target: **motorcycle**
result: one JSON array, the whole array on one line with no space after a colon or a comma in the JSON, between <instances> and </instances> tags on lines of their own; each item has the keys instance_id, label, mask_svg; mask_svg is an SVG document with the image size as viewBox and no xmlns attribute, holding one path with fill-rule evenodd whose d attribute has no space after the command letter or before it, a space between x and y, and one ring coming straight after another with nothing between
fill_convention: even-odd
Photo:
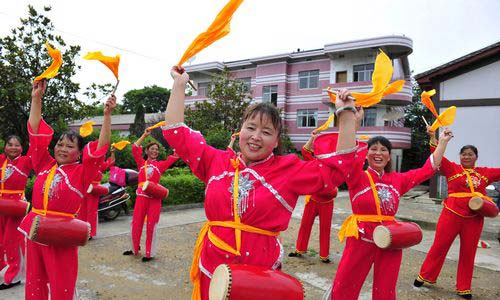
<instances>
[{"instance_id":1,"label":"motorcycle","mask_svg":"<svg viewBox=\"0 0 500 300\"><path fill-rule=\"evenodd\" d=\"M128 214L128 207L127 202L130 198L130 196L126 191L126 187L137 185L138 181L138 172L131 169L122 169L114 166L110 168L110 175L109 182L101 185L108 188L108 193L99 197L98 213L100 218L102 217L104 220L109 221L116 219L120 215L123 210L125 214Z\"/></svg>"}]
</instances>

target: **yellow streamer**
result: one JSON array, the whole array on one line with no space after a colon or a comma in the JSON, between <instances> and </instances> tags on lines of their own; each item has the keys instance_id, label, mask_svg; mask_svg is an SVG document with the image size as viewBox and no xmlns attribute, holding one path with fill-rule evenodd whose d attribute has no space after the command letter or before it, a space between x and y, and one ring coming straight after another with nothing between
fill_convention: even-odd
<instances>
[{"instance_id":1,"label":"yellow streamer","mask_svg":"<svg viewBox=\"0 0 500 300\"><path fill-rule=\"evenodd\" d=\"M41 75L37 76L34 80L35 82L44 79L49 79L54 77L57 75L60 68L62 64L62 56L60 51L54 48L53 49L47 41L45 44L49 55L53 60L51 64Z\"/></svg>"},{"instance_id":2,"label":"yellow streamer","mask_svg":"<svg viewBox=\"0 0 500 300\"><path fill-rule=\"evenodd\" d=\"M113 56L115 57L107 56L103 55L100 51L96 52L90 52L86 54L83 58L87 60L97 60L99 61L111 70L117 80L119 79L118 68L119 70L120 57L119 55Z\"/></svg>"},{"instance_id":3,"label":"yellow streamer","mask_svg":"<svg viewBox=\"0 0 500 300\"><path fill-rule=\"evenodd\" d=\"M126 140L122 140L118 142L112 144L111 146L119 150L123 150L126 146L130 144L130 142Z\"/></svg>"},{"instance_id":4,"label":"yellow streamer","mask_svg":"<svg viewBox=\"0 0 500 300\"><path fill-rule=\"evenodd\" d=\"M81 126L79 130L80 134L82 137L86 137L93 133L93 125L96 124L94 121L89 121L87 122L86 122Z\"/></svg>"}]
</instances>

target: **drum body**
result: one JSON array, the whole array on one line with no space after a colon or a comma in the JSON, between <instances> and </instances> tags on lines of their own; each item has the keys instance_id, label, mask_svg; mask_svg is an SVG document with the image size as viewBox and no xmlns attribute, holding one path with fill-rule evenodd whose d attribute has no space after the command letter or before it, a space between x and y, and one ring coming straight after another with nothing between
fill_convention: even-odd
<instances>
[{"instance_id":1,"label":"drum body","mask_svg":"<svg viewBox=\"0 0 500 300\"><path fill-rule=\"evenodd\" d=\"M303 300L305 297L303 286L301 282L295 278L278 270L274 270L264 267L241 264L221 264L216 269L213 274L210 284L209 299L214 300L223 300L227 299L234 300L254 300L258 299L293 300Z\"/></svg>"},{"instance_id":2,"label":"drum body","mask_svg":"<svg viewBox=\"0 0 500 300\"><path fill-rule=\"evenodd\" d=\"M495 203L491 201L478 197L472 197L469 201L468 206L469 204L469 207L473 212L485 217L496 218L494 217L498 216L499 210Z\"/></svg>"},{"instance_id":3,"label":"drum body","mask_svg":"<svg viewBox=\"0 0 500 300\"><path fill-rule=\"evenodd\" d=\"M87 190L87 193L90 194L97 196L99 196L104 195L109 193L109 188L106 186L98 184L91 184Z\"/></svg>"},{"instance_id":4,"label":"drum body","mask_svg":"<svg viewBox=\"0 0 500 300\"><path fill-rule=\"evenodd\" d=\"M158 198L163 199L167 198L168 194L169 194L169 190L161 185L150 181L145 181L143 185L142 186L142 191L148 195L154 198Z\"/></svg>"},{"instance_id":5,"label":"drum body","mask_svg":"<svg viewBox=\"0 0 500 300\"><path fill-rule=\"evenodd\" d=\"M23 217L28 213L30 206L29 202L23 200L1 199L0 200L0 215L8 216L13 217Z\"/></svg>"},{"instance_id":6,"label":"drum body","mask_svg":"<svg viewBox=\"0 0 500 300\"><path fill-rule=\"evenodd\" d=\"M375 243L379 248L386 249L398 249L407 248L416 245L420 243L422 239L422 231L419 225L415 223L411 222L396 222L383 225L380 225L376 227L373 233L373 239Z\"/></svg>"},{"instance_id":7,"label":"drum body","mask_svg":"<svg viewBox=\"0 0 500 300\"><path fill-rule=\"evenodd\" d=\"M74 218L54 216L42 216L38 215L34 217L28 238L33 241L41 244L53 246L81 246L85 245L90 237L90 226L87 222Z\"/></svg>"}]
</instances>

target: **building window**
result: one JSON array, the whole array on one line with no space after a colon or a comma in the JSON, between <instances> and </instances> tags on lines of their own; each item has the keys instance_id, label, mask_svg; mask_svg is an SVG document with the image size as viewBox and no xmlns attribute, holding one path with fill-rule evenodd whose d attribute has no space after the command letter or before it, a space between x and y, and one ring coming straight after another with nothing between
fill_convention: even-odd
<instances>
[{"instance_id":1,"label":"building window","mask_svg":"<svg viewBox=\"0 0 500 300\"><path fill-rule=\"evenodd\" d=\"M246 78L242 78L236 79L240 81L245 85L246 89L245 91L248 92L252 91L251 90L251 77L244 77Z\"/></svg>"},{"instance_id":2,"label":"building window","mask_svg":"<svg viewBox=\"0 0 500 300\"><path fill-rule=\"evenodd\" d=\"M300 109L302 110L297 110L297 127L316 127L317 125L317 117L318 113L317 109Z\"/></svg>"},{"instance_id":3,"label":"building window","mask_svg":"<svg viewBox=\"0 0 500 300\"><path fill-rule=\"evenodd\" d=\"M361 126L364 127L371 127L376 126L376 109L374 108L366 108L368 109L364 109L364 117Z\"/></svg>"},{"instance_id":4,"label":"building window","mask_svg":"<svg viewBox=\"0 0 500 300\"><path fill-rule=\"evenodd\" d=\"M277 106L277 101L278 95L277 90L278 86L276 85L272 85L270 86L265 86L263 87L262 100L264 102L270 102L276 106Z\"/></svg>"},{"instance_id":5,"label":"building window","mask_svg":"<svg viewBox=\"0 0 500 300\"><path fill-rule=\"evenodd\" d=\"M209 92L209 87L210 83L208 82L202 82L198 83L198 96L207 96Z\"/></svg>"},{"instance_id":6,"label":"building window","mask_svg":"<svg viewBox=\"0 0 500 300\"><path fill-rule=\"evenodd\" d=\"M303 89L318 88L319 86L319 70L313 70L309 71L305 71L299 72L299 89Z\"/></svg>"},{"instance_id":7,"label":"building window","mask_svg":"<svg viewBox=\"0 0 500 300\"><path fill-rule=\"evenodd\" d=\"M354 82L361 81L370 81L373 73L374 68L374 64L364 64L362 65L357 65L353 66L353 72L354 70L353 79Z\"/></svg>"},{"instance_id":8,"label":"building window","mask_svg":"<svg viewBox=\"0 0 500 300\"><path fill-rule=\"evenodd\" d=\"M347 82L347 71L339 71L341 72L336 72L336 83L343 83Z\"/></svg>"}]
</instances>

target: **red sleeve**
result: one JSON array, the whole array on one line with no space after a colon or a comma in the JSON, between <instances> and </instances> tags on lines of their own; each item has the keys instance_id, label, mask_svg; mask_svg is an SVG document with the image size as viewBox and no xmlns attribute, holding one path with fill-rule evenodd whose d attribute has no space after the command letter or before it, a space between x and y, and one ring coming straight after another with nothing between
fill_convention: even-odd
<instances>
[{"instance_id":1,"label":"red sleeve","mask_svg":"<svg viewBox=\"0 0 500 300\"><path fill-rule=\"evenodd\" d=\"M133 157L136 163L138 169L139 169L144 165L145 161L142 156L143 148L139 146L138 147L135 143L133 144L132 145L132 151Z\"/></svg>"},{"instance_id":2,"label":"red sleeve","mask_svg":"<svg viewBox=\"0 0 500 300\"><path fill-rule=\"evenodd\" d=\"M414 187L418 185L424 181L429 179L433 176L436 171L434 167L433 159L431 155L425 163L423 167L416 169L411 170L403 173L399 173L399 178L401 181L400 189L401 196L407 192Z\"/></svg>"},{"instance_id":3,"label":"red sleeve","mask_svg":"<svg viewBox=\"0 0 500 300\"><path fill-rule=\"evenodd\" d=\"M33 131L28 121L28 129L30 145L29 147L28 154L31 158L32 166L36 174L42 171L47 164L53 164L54 158L50 156L48 149L50 143L53 135L53 131L51 127L42 119L40 123L36 135Z\"/></svg>"},{"instance_id":4,"label":"red sleeve","mask_svg":"<svg viewBox=\"0 0 500 300\"><path fill-rule=\"evenodd\" d=\"M115 160L111 158L113 157L108 157L108 159L102 163L100 167L100 171L103 172L107 170L109 168L114 165L115 161Z\"/></svg>"},{"instance_id":5,"label":"red sleeve","mask_svg":"<svg viewBox=\"0 0 500 300\"><path fill-rule=\"evenodd\" d=\"M169 155L167 159L160 162L159 167L158 165L160 173L164 173L170 166L176 162L179 158L177 155Z\"/></svg>"},{"instance_id":6,"label":"red sleeve","mask_svg":"<svg viewBox=\"0 0 500 300\"><path fill-rule=\"evenodd\" d=\"M181 159L186 162L195 175L201 180L206 183L212 163L218 155L227 155L229 152L216 149L208 145L200 132L192 130L183 123L179 123L166 126L162 126L163 134L164 138Z\"/></svg>"},{"instance_id":7,"label":"red sleeve","mask_svg":"<svg viewBox=\"0 0 500 300\"><path fill-rule=\"evenodd\" d=\"M104 159L108 149L109 144L104 146L97 150L98 141L94 141L89 143L84 147L83 152L83 160L82 158L83 170L82 179L86 188L95 179L98 174L100 166L104 163Z\"/></svg>"},{"instance_id":8,"label":"red sleeve","mask_svg":"<svg viewBox=\"0 0 500 300\"><path fill-rule=\"evenodd\" d=\"M309 161L314 159L313 154L314 153L305 147L302 147L301 152L302 155L304 160L307 161Z\"/></svg>"},{"instance_id":9,"label":"red sleeve","mask_svg":"<svg viewBox=\"0 0 500 300\"><path fill-rule=\"evenodd\" d=\"M490 182L495 182L500 181L500 168L483 168L486 170L487 174L488 175L486 175Z\"/></svg>"}]
</instances>

